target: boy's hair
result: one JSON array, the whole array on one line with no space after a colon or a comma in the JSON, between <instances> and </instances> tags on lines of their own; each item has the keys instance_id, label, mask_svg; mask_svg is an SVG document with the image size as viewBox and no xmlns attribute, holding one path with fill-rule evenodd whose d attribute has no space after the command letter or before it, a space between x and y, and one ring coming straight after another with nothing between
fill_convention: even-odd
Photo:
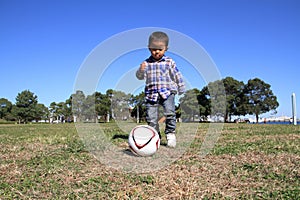
<instances>
[{"instance_id":1,"label":"boy's hair","mask_svg":"<svg viewBox=\"0 0 300 200\"><path fill-rule=\"evenodd\" d=\"M156 32L153 32L149 37L148 45L152 44L153 41L157 41L164 42L167 48L169 42L169 38L167 34L163 32L159 31Z\"/></svg>"}]
</instances>

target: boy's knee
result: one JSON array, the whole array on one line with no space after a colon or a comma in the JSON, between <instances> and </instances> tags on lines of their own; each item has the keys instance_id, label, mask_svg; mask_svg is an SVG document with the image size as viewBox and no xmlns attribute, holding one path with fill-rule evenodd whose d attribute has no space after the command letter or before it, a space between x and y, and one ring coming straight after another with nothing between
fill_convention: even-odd
<instances>
[{"instance_id":1,"label":"boy's knee","mask_svg":"<svg viewBox=\"0 0 300 200\"><path fill-rule=\"evenodd\" d=\"M164 112L164 115L167 119L170 118L176 117L176 115L175 111L168 111Z\"/></svg>"}]
</instances>

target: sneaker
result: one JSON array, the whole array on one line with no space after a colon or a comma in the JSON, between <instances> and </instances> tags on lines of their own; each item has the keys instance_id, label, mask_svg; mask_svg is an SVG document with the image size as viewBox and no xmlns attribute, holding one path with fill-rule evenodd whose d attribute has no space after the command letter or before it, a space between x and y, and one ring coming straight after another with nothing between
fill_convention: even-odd
<instances>
[{"instance_id":1,"label":"sneaker","mask_svg":"<svg viewBox=\"0 0 300 200\"><path fill-rule=\"evenodd\" d=\"M176 146L176 137L175 133L168 133L167 135L166 133L167 141L167 146L173 148L177 147Z\"/></svg>"}]
</instances>

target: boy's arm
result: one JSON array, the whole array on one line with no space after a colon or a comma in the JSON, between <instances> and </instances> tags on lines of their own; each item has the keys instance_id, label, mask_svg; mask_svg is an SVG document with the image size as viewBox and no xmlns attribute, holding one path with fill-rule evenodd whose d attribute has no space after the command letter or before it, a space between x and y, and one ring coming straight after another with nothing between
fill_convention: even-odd
<instances>
[{"instance_id":1,"label":"boy's arm","mask_svg":"<svg viewBox=\"0 0 300 200\"><path fill-rule=\"evenodd\" d=\"M140 80L143 80L145 77L144 73L146 68L146 62L142 62L144 63L141 63L139 68L136 73L136 77Z\"/></svg>"},{"instance_id":2,"label":"boy's arm","mask_svg":"<svg viewBox=\"0 0 300 200\"><path fill-rule=\"evenodd\" d=\"M173 72L173 77L176 79L174 80L177 85L178 89L178 94L180 95L184 93L185 91L185 85L182 74L181 73L176 66L175 61L172 66Z\"/></svg>"},{"instance_id":3,"label":"boy's arm","mask_svg":"<svg viewBox=\"0 0 300 200\"><path fill-rule=\"evenodd\" d=\"M176 76L177 83L178 87L178 94L180 95L184 93L185 93L185 83L184 83L182 74L179 72L178 72Z\"/></svg>"}]
</instances>

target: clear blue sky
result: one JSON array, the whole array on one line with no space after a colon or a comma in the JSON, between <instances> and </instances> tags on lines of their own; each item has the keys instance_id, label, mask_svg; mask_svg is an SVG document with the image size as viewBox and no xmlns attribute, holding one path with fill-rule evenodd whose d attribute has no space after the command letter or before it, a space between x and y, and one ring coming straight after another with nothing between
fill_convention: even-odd
<instances>
[{"instance_id":1,"label":"clear blue sky","mask_svg":"<svg viewBox=\"0 0 300 200\"><path fill-rule=\"evenodd\" d=\"M0 64L1 68L0 91L0 98L6 98L14 103L18 92L28 89L37 95L39 102L48 106L52 102L59 102L64 101L71 95L77 74L83 61L96 46L110 37L126 30L144 27L161 27L171 29L182 33L192 38L204 47L217 66L223 78L230 76L245 83L250 79L257 77L271 85L271 89L277 97L279 102L278 115L284 115L291 116L291 95L293 91L297 94L298 116L300 112L300 63L299 59L300 51L300 1L296 0L230 0L142 1L138 0L118 1L114 0L106 1L80 0L76 1L58 0L0 0ZM102 90L109 89L110 85L101 85ZM139 55L132 65L141 61ZM199 90L204 86L201 81ZM144 56L149 56L147 51ZM179 69L185 67L179 65Z\"/></svg>"}]
</instances>

